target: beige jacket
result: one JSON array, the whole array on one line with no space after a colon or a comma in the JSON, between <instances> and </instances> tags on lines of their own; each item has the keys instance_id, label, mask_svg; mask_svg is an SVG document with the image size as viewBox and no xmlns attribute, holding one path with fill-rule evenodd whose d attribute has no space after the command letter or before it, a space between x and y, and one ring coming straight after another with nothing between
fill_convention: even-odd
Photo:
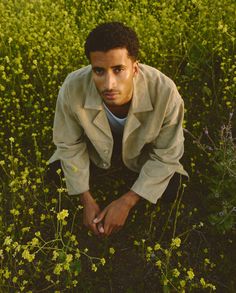
<instances>
[{"instance_id":1,"label":"beige jacket","mask_svg":"<svg viewBox=\"0 0 236 293\"><path fill-rule=\"evenodd\" d=\"M140 71L134 79L134 91L131 105L124 130L122 145L122 156L124 164L130 169L140 174L131 189L142 197L155 204L163 193L175 172L188 176L179 161L184 151L184 141L182 123L184 112L184 104L173 81L158 70L140 63ZM53 140L57 147L56 151L49 161L51 163L56 160L61 160L69 195L79 194L89 189L89 164L90 158L98 167L106 169L110 168L113 145L113 139L111 131L101 98L92 79L91 65L90 65L69 74L62 86L58 96L54 121Z\"/></svg>"}]
</instances>

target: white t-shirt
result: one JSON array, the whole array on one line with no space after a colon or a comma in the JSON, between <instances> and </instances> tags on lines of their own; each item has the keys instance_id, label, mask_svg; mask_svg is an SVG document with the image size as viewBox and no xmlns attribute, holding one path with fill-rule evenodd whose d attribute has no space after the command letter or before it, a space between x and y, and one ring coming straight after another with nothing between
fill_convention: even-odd
<instances>
[{"instance_id":1,"label":"white t-shirt","mask_svg":"<svg viewBox=\"0 0 236 293\"><path fill-rule=\"evenodd\" d=\"M112 131L113 132L117 134L122 134L124 129L124 126L127 119L127 117L123 118L119 118L112 113L105 104L106 103L102 103L104 104L105 111L107 115L108 120Z\"/></svg>"}]
</instances>

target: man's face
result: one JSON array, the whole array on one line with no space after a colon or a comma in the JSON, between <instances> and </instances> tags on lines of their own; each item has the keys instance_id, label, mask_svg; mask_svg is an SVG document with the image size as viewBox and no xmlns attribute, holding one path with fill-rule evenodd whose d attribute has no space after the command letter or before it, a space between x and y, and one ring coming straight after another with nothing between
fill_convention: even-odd
<instances>
[{"instance_id":1,"label":"man's face","mask_svg":"<svg viewBox=\"0 0 236 293\"><path fill-rule=\"evenodd\" d=\"M131 100L133 92L133 79L134 75L138 72L138 66L137 61L133 61L128 55L128 52L126 48L117 48L104 52L98 51L90 53L90 59L92 67L93 73L93 79L95 83L96 87L104 102L109 106L121 106L127 103Z\"/></svg>"}]
</instances>

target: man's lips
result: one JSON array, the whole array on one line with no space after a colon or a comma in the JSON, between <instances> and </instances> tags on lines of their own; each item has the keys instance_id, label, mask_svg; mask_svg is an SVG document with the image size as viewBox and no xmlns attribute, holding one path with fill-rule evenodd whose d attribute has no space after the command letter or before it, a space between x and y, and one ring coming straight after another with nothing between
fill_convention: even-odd
<instances>
[{"instance_id":1,"label":"man's lips","mask_svg":"<svg viewBox=\"0 0 236 293\"><path fill-rule=\"evenodd\" d=\"M120 92L104 92L103 95L104 96L109 99L115 99L116 97L119 93Z\"/></svg>"}]
</instances>

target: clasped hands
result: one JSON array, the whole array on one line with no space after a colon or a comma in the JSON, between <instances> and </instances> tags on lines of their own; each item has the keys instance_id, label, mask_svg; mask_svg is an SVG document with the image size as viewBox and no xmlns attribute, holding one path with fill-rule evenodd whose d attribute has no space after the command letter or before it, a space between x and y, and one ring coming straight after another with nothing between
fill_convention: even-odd
<instances>
[{"instance_id":1,"label":"clasped hands","mask_svg":"<svg viewBox=\"0 0 236 293\"><path fill-rule=\"evenodd\" d=\"M84 208L83 213L83 224L91 231L98 236L108 236L112 233L117 232L123 227L128 216L129 212L134 205L139 201L140 198L141 197L131 190L119 198L113 201L101 211L99 206L88 190L81 195L81 200Z\"/></svg>"}]
</instances>

